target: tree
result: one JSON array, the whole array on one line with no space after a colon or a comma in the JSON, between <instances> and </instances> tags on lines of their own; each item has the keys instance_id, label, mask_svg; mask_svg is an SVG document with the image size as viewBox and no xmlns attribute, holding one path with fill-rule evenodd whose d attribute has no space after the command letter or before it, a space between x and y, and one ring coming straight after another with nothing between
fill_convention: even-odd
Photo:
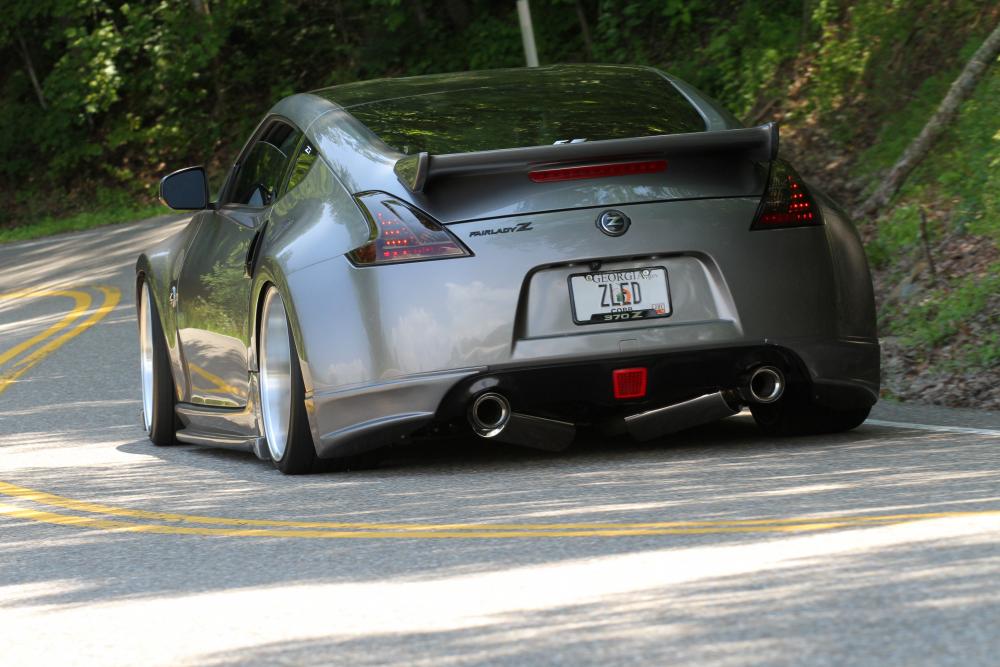
<instances>
[{"instance_id":1,"label":"tree","mask_svg":"<svg viewBox=\"0 0 1000 667\"><path fill-rule=\"evenodd\" d=\"M1000 24L992 32L968 62L959 76L952 84L947 94L932 117L927 122L920 133L909 145L875 191L854 213L855 218L872 216L888 203L905 181L914 168L920 163L957 113L959 106L973 91L987 69L1000 55Z\"/></svg>"}]
</instances>

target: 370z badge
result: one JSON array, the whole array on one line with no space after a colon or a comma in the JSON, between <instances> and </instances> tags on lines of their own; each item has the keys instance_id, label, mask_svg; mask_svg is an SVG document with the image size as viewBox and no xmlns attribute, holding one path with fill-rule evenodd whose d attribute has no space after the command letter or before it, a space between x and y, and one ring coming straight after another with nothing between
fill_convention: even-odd
<instances>
[{"instance_id":1,"label":"370z badge","mask_svg":"<svg viewBox=\"0 0 1000 667\"><path fill-rule=\"evenodd\" d=\"M523 222L511 227L506 227L491 229L472 231L469 236L471 237L495 235L500 234L505 234L514 232L533 231L534 229L531 222Z\"/></svg>"}]
</instances>

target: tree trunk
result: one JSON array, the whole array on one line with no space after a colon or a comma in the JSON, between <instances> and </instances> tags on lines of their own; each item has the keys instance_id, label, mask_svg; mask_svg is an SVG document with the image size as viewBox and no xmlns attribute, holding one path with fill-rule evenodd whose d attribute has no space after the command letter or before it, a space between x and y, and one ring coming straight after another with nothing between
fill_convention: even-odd
<instances>
[{"instance_id":1,"label":"tree trunk","mask_svg":"<svg viewBox=\"0 0 1000 667\"><path fill-rule=\"evenodd\" d=\"M591 37L589 26L584 9L580 0L575 0L575 7L579 23L580 23L581 33L584 44L586 57L588 61L593 60L593 43Z\"/></svg>"},{"instance_id":2,"label":"tree trunk","mask_svg":"<svg viewBox=\"0 0 1000 667\"><path fill-rule=\"evenodd\" d=\"M24 62L40 106L43 110L47 110L47 104L41 87L36 74L29 52L22 36L18 34L17 39Z\"/></svg>"},{"instance_id":3,"label":"tree trunk","mask_svg":"<svg viewBox=\"0 0 1000 667\"><path fill-rule=\"evenodd\" d=\"M961 103L970 95L985 72L1000 54L1000 25L998 25L971 58L960 75L952 84L947 94L932 117L925 125L918 137L913 140L876 190L854 213L855 218L869 217L875 214L891 200L914 168L922 160L956 114Z\"/></svg>"},{"instance_id":4,"label":"tree trunk","mask_svg":"<svg viewBox=\"0 0 1000 667\"><path fill-rule=\"evenodd\" d=\"M469 14L469 10L466 4L465 0L445 0L444 4L447 13L451 22L458 30L462 30L468 26L470 19Z\"/></svg>"}]
</instances>

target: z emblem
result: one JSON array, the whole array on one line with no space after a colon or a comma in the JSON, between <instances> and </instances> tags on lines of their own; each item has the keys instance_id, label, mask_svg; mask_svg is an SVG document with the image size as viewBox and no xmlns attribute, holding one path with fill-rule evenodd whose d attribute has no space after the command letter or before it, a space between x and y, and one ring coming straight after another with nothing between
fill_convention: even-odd
<instances>
[{"instance_id":1,"label":"z emblem","mask_svg":"<svg viewBox=\"0 0 1000 667\"><path fill-rule=\"evenodd\" d=\"M630 219L622 212L615 210L606 210L600 214L596 222L598 228L607 235L615 237L623 235L629 229L630 223Z\"/></svg>"}]
</instances>

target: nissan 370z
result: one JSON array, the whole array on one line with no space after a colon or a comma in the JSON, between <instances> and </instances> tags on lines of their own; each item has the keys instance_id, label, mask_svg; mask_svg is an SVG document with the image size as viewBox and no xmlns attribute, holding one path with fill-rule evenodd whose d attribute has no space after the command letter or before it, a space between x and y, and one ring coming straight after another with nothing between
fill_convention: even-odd
<instances>
[{"instance_id":1,"label":"nissan 370z","mask_svg":"<svg viewBox=\"0 0 1000 667\"><path fill-rule=\"evenodd\" d=\"M858 235L843 211L779 157L777 126L744 127L715 102L682 81L649 67L567 65L358 82L288 97L272 107L246 143L213 201L201 166L180 170L162 178L160 197L172 209L196 211L184 230L139 257L136 276L144 424L158 446L180 442L248 449L286 473L306 473L325 458L324 467L365 466L385 446L444 433L468 432L482 438L552 450L566 448L583 428L648 440L749 409L768 434L799 434L848 430L862 423L879 394L879 357L871 280Z\"/></svg>"}]
</instances>

